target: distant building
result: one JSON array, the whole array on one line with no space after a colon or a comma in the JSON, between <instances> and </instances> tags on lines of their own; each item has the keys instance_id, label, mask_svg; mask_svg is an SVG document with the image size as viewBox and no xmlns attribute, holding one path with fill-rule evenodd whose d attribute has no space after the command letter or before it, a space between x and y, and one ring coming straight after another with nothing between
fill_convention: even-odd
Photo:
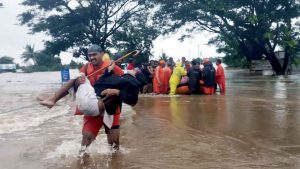
<instances>
[{"instance_id":1,"label":"distant building","mask_svg":"<svg viewBox=\"0 0 300 169\"><path fill-rule=\"evenodd\" d=\"M251 62L250 71L254 71L254 72L258 71L271 70L272 70L272 67L269 61L267 60L251 60Z\"/></svg>"},{"instance_id":2,"label":"distant building","mask_svg":"<svg viewBox=\"0 0 300 169\"><path fill-rule=\"evenodd\" d=\"M268 70L272 70L272 67L269 61L264 58L265 59L259 60L253 60L251 61L251 65L250 70L253 71L259 71ZM285 56L285 52L283 51L278 51L276 52L275 53L275 54L280 63L283 64L284 56Z\"/></svg>"},{"instance_id":3,"label":"distant building","mask_svg":"<svg viewBox=\"0 0 300 169\"><path fill-rule=\"evenodd\" d=\"M16 72L16 64L0 64L0 72Z\"/></svg>"}]
</instances>

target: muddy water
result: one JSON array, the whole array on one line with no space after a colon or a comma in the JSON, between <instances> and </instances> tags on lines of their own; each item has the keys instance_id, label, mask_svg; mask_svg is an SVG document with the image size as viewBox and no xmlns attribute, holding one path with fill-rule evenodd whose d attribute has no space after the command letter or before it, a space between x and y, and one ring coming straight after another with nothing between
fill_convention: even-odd
<instances>
[{"instance_id":1,"label":"muddy water","mask_svg":"<svg viewBox=\"0 0 300 169\"><path fill-rule=\"evenodd\" d=\"M266 76L251 75L243 71L227 71L227 95L199 96L179 96L173 97L144 95L140 97L139 102L135 108L124 105L122 117L121 146L120 153L114 154L107 145L105 136L103 131L89 150L92 157L84 160L78 160L77 154L80 147L81 129L82 122L81 117L74 117L72 114L74 103L70 97L63 100L53 109L48 110L38 105L33 98L40 94L49 94L59 86L59 73L11 74L0 74L1 81L0 86L1 97L0 108L0 166L5 169L16 168L57 168L61 169L72 168L181 168L300 168L300 75L294 75L287 78Z\"/></svg>"}]
</instances>

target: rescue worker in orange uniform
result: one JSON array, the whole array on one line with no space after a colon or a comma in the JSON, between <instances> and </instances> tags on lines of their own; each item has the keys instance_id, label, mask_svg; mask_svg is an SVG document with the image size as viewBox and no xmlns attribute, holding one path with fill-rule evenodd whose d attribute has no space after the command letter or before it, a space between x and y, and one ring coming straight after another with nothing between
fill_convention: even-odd
<instances>
[{"instance_id":1,"label":"rescue worker in orange uniform","mask_svg":"<svg viewBox=\"0 0 300 169\"><path fill-rule=\"evenodd\" d=\"M223 66L222 67L221 62L222 64L221 59L217 59L216 66L217 66L216 75L216 83L219 87L220 89L220 93L225 94L226 89L225 86L225 74Z\"/></svg>"},{"instance_id":2,"label":"rescue worker in orange uniform","mask_svg":"<svg viewBox=\"0 0 300 169\"><path fill-rule=\"evenodd\" d=\"M163 90L163 94L168 94L169 92L169 81L172 74L172 68L171 70L172 66L172 63L168 62L170 63L167 63L167 65L164 69L164 75Z\"/></svg>"},{"instance_id":3,"label":"rescue worker in orange uniform","mask_svg":"<svg viewBox=\"0 0 300 169\"><path fill-rule=\"evenodd\" d=\"M159 63L159 65L155 68L154 72L153 81L153 90L155 94L163 94L164 92L164 76L165 76L164 72L165 62L164 60L160 60Z\"/></svg>"}]
</instances>

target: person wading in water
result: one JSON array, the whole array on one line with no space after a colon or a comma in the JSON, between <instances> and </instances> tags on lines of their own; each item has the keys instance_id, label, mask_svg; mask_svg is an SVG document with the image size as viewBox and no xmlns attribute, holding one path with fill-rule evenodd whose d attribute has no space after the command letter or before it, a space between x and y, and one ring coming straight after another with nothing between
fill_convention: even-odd
<instances>
[{"instance_id":1,"label":"person wading in water","mask_svg":"<svg viewBox=\"0 0 300 169\"><path fill-rule=\"evenodd\" d=\"M188 84L190 92L190 94L196 94L198 90L199 86L199 81L202 80L202 73L200 67L200 61L197 60L193 60L192 63L192 67L188 72L189 81Z\"/></svg>"},{"instance_id":2,"label":"person wading in water","mask_svg":"<svg viewBox=\"0 0 300 169\"><path fill-rule=\"evenodd\" d=\"M225 74L224 69L221 63L222 63L221 59L217 59L216 66L217 66L216 75L216 82L215 89L217 89L217 85L218 85L220 89L220 93L223 94L225 94L226 89L225 84Z\"/></svg>"},{"instance_id":3,"label":"person wading in water","mask_svg":"<svg viewBox=\"0 0 300 169\"><path fill-rule=\"evenodd\" d=\"M120 122L120 118L122 101L128 103L132 105L136 104L139 90L138 86L135 78L125 77L122 79L119 78L124 74L122 69L114 64L102 60L104 53L100 46L96 45L91 45L88 50L88 55L89 63L84 66L79 70L86 75L78 78L72 81L71 80L61 87L55 94L44 100L45 99L37 98L40 100L40 104L49 108L52 108L58 100L62 98L68 94L68 90L74 86L76 88L81 85L85 83L85 76L87 76L89 81L90 81L91 85L95 87L96 94L99 96L112 97L117 97L116 101L110 103L110 110L109 114L113 114L113 118L111 126L107 127L103 122L103 115L104 109L109 109L107 108L101 98L95 104L89 103L91 107L99 111L99 115L95 116L90 116L84 115L83 119L84 121L82 131L82 141L81 143L82 147L79 153L85 154L85 150L92 142L96 138L101 127L104 125L107 136L108 143L114 148L119 149ZM76 115L83 115L84 113L77 108L75 114ZM112 79L103 79L109 75L113 75ZM116 111L111 113L111 107L114 107L113 111ZM105 87L100 85L106 82ZM121 86L117 86L118 82L119 84L123 83ZM110 85L113 88L109 88ZM121 90L117 88L123 88ZM102 69L107 67L107 69ZM125 83L127 79L127 83Z\"/></svg>"}]
</instances>

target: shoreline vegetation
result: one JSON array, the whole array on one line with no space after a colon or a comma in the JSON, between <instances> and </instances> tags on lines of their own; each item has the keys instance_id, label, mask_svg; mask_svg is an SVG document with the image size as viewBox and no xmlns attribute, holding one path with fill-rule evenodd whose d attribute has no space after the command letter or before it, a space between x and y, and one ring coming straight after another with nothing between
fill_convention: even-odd
<instances>
[{"instance_id":1,"label":"shoreline vegetation","mask_svg":"<svg viewBox=\"0 0 300 169\"><path fill-rule=\"evenodd\" d=\"M71 63L69 64L64 65L60 64L61 65L55 65L50 67L35 65L33 65L22 67L19 68L25 73L42 72L46 72L59 71L64 68L75 69L79 69L85 64L81 63L76 63L75 61L71 61Z\"/></svg>"}]
</instances>

